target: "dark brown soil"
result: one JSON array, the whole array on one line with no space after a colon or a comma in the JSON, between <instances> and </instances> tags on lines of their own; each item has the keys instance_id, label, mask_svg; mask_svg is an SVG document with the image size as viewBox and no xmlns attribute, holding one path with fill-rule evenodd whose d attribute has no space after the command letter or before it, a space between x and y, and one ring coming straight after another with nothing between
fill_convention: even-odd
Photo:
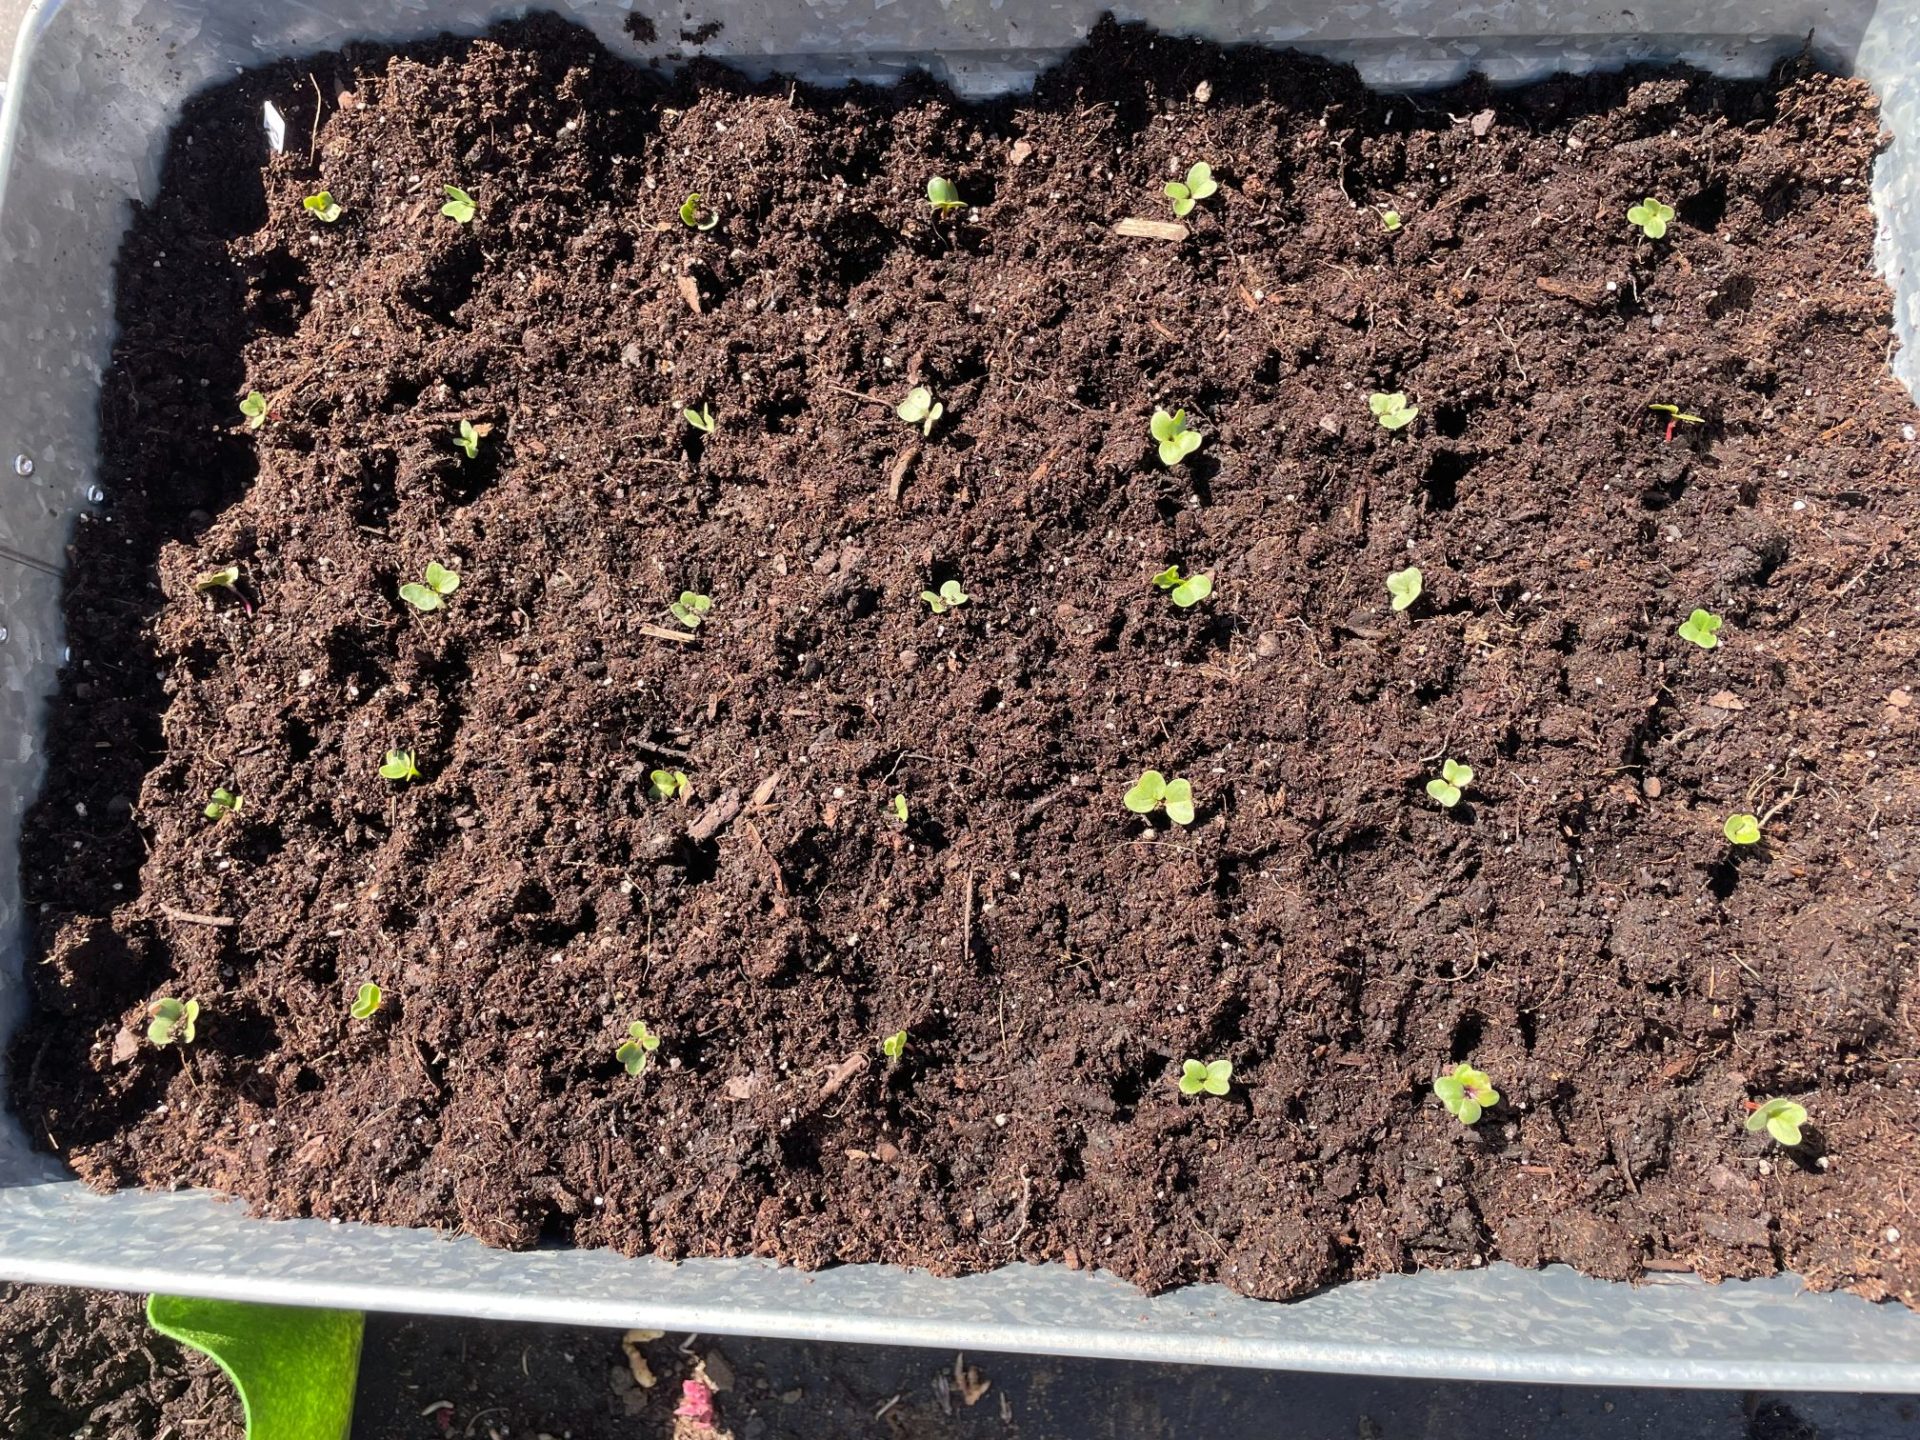
<instances>
[{"instance_id":1,"label":"dark brown soil","mask_svg":"<svg viewBox=\"0 0 1920 1440\"><path fill-rule=\"evenodd\" d=\"M75 536L68 606L74 660L52 714L53 777L27 831L39 1008L16 1053L16 1100L35 1132L93 1184L208 1185L263 1212L460 1228L489 1241L982 1269L1025 1258L1104 1267L1152 1288L1211 1278L1265 1297L1413 1267L1564 1261L1596 1275L1804 1273L1814 1285L1920 1300L1920 1018L1915 1017L1914 405L1887 373L1889 309L1865 198L1879 124L1866 87L1791 66L1761 85L1666 71L1412 98L1369 95L1344 68L1107 28L1030 97L969 109L931 86L821 93L696 66L673 81L621 65L552 20L476 40L347 54L248 74L193 104L121 257L120 337L102 415L105 509ZM1182 243L1114 235L1120 217L1168 218L1160 184L1205 158L1223 180ZM1193 779L1200 815L1186 830L1130 816L1120 796L1146 766ZM1505 1101L1471 1130L1432 1100L1434 1074L1463 1058L1490 1072ZM1742 1127L1749 1103L1777 1093L1809 1106L1811 1142L1790 1155ZM1207 439L1187 467L1163 469L1146 436L1154 406L1188 406ZM157 995L200 1000L199 1041L184 1054L136 1039ZM435 559L463 576L445 611L417 616L395 594ZM1147 582L1169 561L1216 575L1213 598L1180 612ZM948 412L928 440L891 412L912 382L930 385ZM651 1072L628 1079L613 1050L634 1019L664 1038ZM1182 1097L1185 1058L1232 1060L1228 1097ZM1679 210L1666 241L1641 240L1622 212L1649 193ZM1368 417L1370 390L1405 390L1421 414L1396 435ZM1447 755L1477 771L1455 812L1422 790ZM1406 615L1388 611L1385 574L1417 562L1427 593ZM1729 812L1768 814L1763 845L1737 853L1720 834ZM690 644L664 609L683 588L714 598ZM937 173L977 208L936 225L923 192ZM1674 634L1695 605L1726 617L1717 651ZM692 779L687 803L650 801L648 771L670 763ZM389 746L415 749L423 779L400 787L374 773ZM262 99L288 114L289 153L263 154ZM232 561L241 595L196 595L192 576ZM973 598L938 618L917 597L950 578ZM470 228L438 215L444 183L475 194ZM720 221L697 234L674 212L697 189ZM346 1015L365 978L389 996L371 1023ZM345 208L327 227L299 205L324 184ZM470 462L450 442L459 420L492 427ZM237 819L201 817L216 785L244 795ZM1705 416L1667 442L1653 401ZM703 443L679 415L705 401L719 426ZM236 410L250 388L271 402L257 435Z\"/></svg>"},{"instance_id":2,"label":"dark brown soil","mask_svg":"<svg viewBox=\"0 0 1920 1440\"><path fill-rule=\"evenodd\" d=\"M21 1440L119 1440L136 1436L159 1440L168 1434L199 1440L242 1440L244 1430L238 1398L213 1361L146 1328L142 1296L18 1286L0 1282L0 1433Z\"/></svg>"}]
</instances>

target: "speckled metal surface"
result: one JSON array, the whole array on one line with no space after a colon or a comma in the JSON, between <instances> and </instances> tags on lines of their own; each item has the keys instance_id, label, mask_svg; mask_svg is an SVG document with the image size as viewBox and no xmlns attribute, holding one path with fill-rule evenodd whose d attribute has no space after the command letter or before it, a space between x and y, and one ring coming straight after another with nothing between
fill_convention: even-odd
<instances>
[{"instance_id":1,"label":"speckled metal surface","mask_svg":"<svg viewBox=\"0 0 1920 1440\"><path fill-rule=\"evenodd\" d=\"M1024 1265L958 1281L867 1265L809 1276L756 1261L665 1262L559 1249L516 1255L425 1232L304 1222L261 1223L201 1193L89 1195L0 1114L0 1278L481 1317L1433 1377L1787 1389L1920 1390L1920 1315L1843 1296L1802 1294L1792 1278L1712 1287L1690 1282L1636 1288L1508 1267L1367 1281L1287 1306L1247 1300L1211 1286L1150 1298L1111 1277ZM331 48L345 40L473 31L515 8L461 0L358 0L263 6L252 0L41 0L29 8L0 114L0 1036L11 1032L24 1002L16 853L22 810L39 783L38 712L60 666L58 567L68 532L83 509L112 524L112 497L94 488L94 409L111 335L111 263L132 199L152 193L164 134L184 95L259 59ZM1895 142L1876 174L1883 265L1894 282L1903 335L1920 325L1911 261L1920 251L1920 0L1643 0L1631 10L1590 0L1352 0L1153 0L1107 6L1100 0L690 0L647 48L628 37L622 0L570 0L560 5L616 51L672 59L692 53L677 25L722 24L699 52L815 78L885 78L922 64L968 94L1010 89L1073 46L1102 9L1219 39L1296 45L1353 61L1373 84L1416 88L1479 69L1502 82L1644 58L1683 58L1725 73L1755 73L1814 33L1816 49L1879 85ZM1895 362L1911 384L1920 358L1909 352Z\"/></svg>"}]
</instances>

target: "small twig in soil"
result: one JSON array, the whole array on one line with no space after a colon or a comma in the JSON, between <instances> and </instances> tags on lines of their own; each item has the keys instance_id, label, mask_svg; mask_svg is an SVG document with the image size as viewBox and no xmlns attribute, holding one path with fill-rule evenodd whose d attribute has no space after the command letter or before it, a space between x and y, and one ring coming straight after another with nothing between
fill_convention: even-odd
<instances>
[{"instance_id":1,"label":"small twig in soil","mask_svg":"<svg viewBox=\"0 0 1920 1440\"><path fill-rule=\"evenodd\" d=\"M816 1102L825 1102L845 1086L854 1076L867 1068L869 1063L865 1053L855 1052L847 1057L830 1073L817 1094Z\"/></svg>"},{"instance_id":2,"label":"small twig in soil","mask_svg":"<svg viewBox=\"0 0 1920 1440\"><path fill-rule=\"evenodd\" d=\"M1496 317L1495 322L1514 357L1517 371L1523 383L1530 385L1531 381L1524 368L1516 342L1502 319Z\"/></svg>"},{"instance_id":3,"label":"small twig in soil","mask_svg":"<svg viewBox=\"0 0 1920 1440\"><path fill-rule=\"evenodd\" d=\"M232 917L211 915L182 910L160 901L159 908L165 916L178 922L220 928L228 928L234 926L236 922Z\"/></svg>"},{"instance_id":4,"label":"small twig in soil","mask_svg":"<svg viewBox=\"0 0 1920 1440\"><path fill-rule=\"evenodd\" d=\"M696 844L705 844L732 822L742 809L742 798L736 789L728 789L709 805L706 809L687 829L688 838Z\"/></svg>"},{"instance_id":5,"label":"small twig in soil","mask_svg":"<svg viewBox=\"0 0 1920 1440\"><path fill-rule=\"evenodd\" d=\"M757 785L750 798L749 804L752 809L759 810L767 806L784 777L784 771L777 770L766 777Z\"/></svg>"},{"instance_id":6,"label":"small twig in soil","mask_svg":"<svg viewBox=\"0 0 1920 1440\"><path fill-rule=\"evenodd\" d=\"M975 871L969 869L966 880L963 901L963 919L962 958L963 963L970 963L972 958L972 917L974 905Z\"/></svg>"},{"instance_id":7,"label":"small twig in soil","mask_svg":"<svg viewBox=\"0 0 1920 1440\"><path fill-rule=\"evenodd\" d=\"M1113 233L1124 238L1137 238L1173 241L1184 241L1190 234L1188 227L1178 222L1160 221L1134 217L1128 217L1116 222L1112 228Z\"/></svg>"},{"instance_id":8,"label":"small twig in soil","mask_svg":"<svg viewBox=\"0 0 1920 1440\"><path fill-rule=\"evenodd\" d=\"M899 501L909 472L921 452L920 445L913 445L901 453L890 468L888 491L890 500L895 503Z\"/></svg>"},{"instance_id":9,"label":"small twig in soil","mask_svg":"<svg viewBox=\"0 0 1920 1440\"><path fill-rule=\"evenodd\" d=\"M902 1397L902 1393L896 1393L875 1411L874 1418L877 1421L898 1405Z\"/></svg>"},{"instance_id":10,"label":"small twig in soil","mask_svg":"<svg viewBox=\"0 0 1920 1440\"><path fill-rule=\"evenodd\" d=\"M310 71L309 79L316 96L316 108L311 131L309 155L309 169L313 168L317 151L317 135L324 107L324 99L314 75Z\"/></svg>"},{"instance_id":11,"label":"small twig in soil","mask_svg":"<svg viewBox=\"0 0 1920 1440\"><path fill-rule=\"evenodd\" d=\"M821 382L827 388L843 395L866 402L891 407L893 403L885 398L849 388L830 381Z\"/></svg>"},{"instance_id":12,"label":"small twig in soil","mask_svg":"<svg viewBox=\"0 0 1920 1440\"><path fill-rule=\"evenodd\" d=\"M666 640L681 644L691 644L695 639L695 633L691 631L676 631L648 623L644 623L636 627L641 634L654 638Z\"/></svg>"},{"instance_id":13,"label":"small twig in soil","mask_svg":"<svg viewBox=\"0 0 1920 1440\"><path fill-rule=\"evenodd\" d=\"M633 746L637 749L659 757L683 761L690 759L690 751L668 746L649 741L635 741Z\"/></svg>"},{"instance_id":14,"label":"small twig in soil","mask_svg":"<svg viewBox=\"0 0 1920 1440\"><path fill-rule=\"evenodd\" d=\"M758 828L750 820L742 819L740 823L765 860L770 870L776 890L783 896L789 893L780 864L766 843Z\"/></svg>"}]
</instances>

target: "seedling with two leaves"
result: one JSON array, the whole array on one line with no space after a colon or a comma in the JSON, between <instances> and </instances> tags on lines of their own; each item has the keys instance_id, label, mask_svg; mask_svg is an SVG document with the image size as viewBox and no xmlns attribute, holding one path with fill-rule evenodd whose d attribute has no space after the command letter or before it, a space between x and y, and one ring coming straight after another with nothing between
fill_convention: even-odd
<instances>
[{"instance_id":1,"label":"seedling with two leaves","mask_svg":"<svg viewBox=\"0 0 1920 1440\"><path fill-rule=\"evenodd\" d=\"M1174 604L1183 609L1190 608L1211 595L1214 587L1211 573L1183 576L1178 564L1173 564L1152 577L1152 584L1160 590L1167 593Z\"/></svg>"},{"instance_id":2,"label":"seedling with two leaves","mask_svg":"<svg viewBox=\"0 0 1920 1440\"><path fill-rule=\"evenodd\" d=\"M644 1021L635 1021L628 1026L628 1038L617 1047L615 1055L630 1077L638 1077L648 1068L654 1053L659 1049L661 1042L659 1036L652 1031Z\"/></svg>"},{"instance_id":3,"label":"seedling with two leaves","mask_svg":"<svg viewBox=\"0 0 1920 1440\"><path fill-rule=\"evenodd\" d=\"M424 573L424 583L410 582L401 586L398 592L400 598L418 612L425 613L444 609L445 597L456 591L461 582L461 576L435 561L428 564Z\"/></svg>"},{"instance_id":4,"label":"seedling with two leaves","mask_svg":"<svg viewBox=\"0 0 1920 1440\"><path fill-rule=\"evenodd\" d=\"M1171 467L1177 465L1201 446L1203 439L1201 433L1189 426L1187 413L1183 408L1170 414L1157 407L1150 422L1150 434L1157 443L1159 457L1164 465Z\"/></svg>"},{"instance_id":5,"label":"seedling with two leaves","mask_svg":"<svg viewBox=\"0 0 1920 1440\"><path fill-rule=\"evenodd\" d=\"M918 424L922 427L923 437L930 437L934 424L944 416L944 405L935 400L930 390L923 386L915 386L895 409L897 417L910 425Z\"/></svg>"},{"instance_id":6,"label":"seedling with two leaves","mask_svg":"<svg viewBox=\"0 0 1920 1440\"><path fill-rule=\"evenodd\" d=\"M922 590L920 597L935 616L943 615L968 603L971 597L966 594L957 580L949 579L941 584L938 591Z\"/></svg>"},{"instance_id":7,"label":"seedling with two leaves","mask_svg":"<svg viewBox=\"0 0 1920 1440\"><path fill-rule=\"evenodd\" d=\"M1451 809L1460 802L1464 790L1473 780L1474 772L1471 767L1449 758L1444 761L1441 776L1428 781L1425 788L1428 795L1443 807Z\"/></svg>"},{"instance_id":8,"label":"seedling with two leaves","mask_svg":"<svg viewBox=\"0 0 1920 1440\"><path fill-rule=\"evenodd\" d=\"M475 217L476 203L469 193L457 186L443 185L443 193L446 198L439 213L461 225L470 224Z\"/></svg>"},{"instance_id":9,"label":"seedling with two leaves","mask_svg":"<svg viewBox=\"0 0 1920 1440\"><path fill-rule=\"evenodd\" d=\"M355 998L350 1007L349 1013L355 1020L368 1020L380 1009L383 999L383 991L379 985L370 981L363 983L358 987Z\"/></svg>"},{"instance_id":10,"label":"seedling with two leaves","mask_svg":"<svg viewBox=\"0 0 1920 1440\"><path fill-rule=\"evenodd\" d=\"M1402 218L1396 210L1386 209L1378 212L1383 229L1389 233L1395 232L1402 227Z\"/></svg>"},{"instance_id":11,"label":"seedling with two leaves","mask_svg":"<svg viewBox=\"0 0 1920 1440\"><path fill-rule=\"evenodd\" d=\"M1370 412L1382 427L1392 431L1396 431L1410 424L1418 415L1419 407L1408 404L1406 395L1402 392L1383 393L1371 392L1368 401Z\"/></svg>"},{"instance_id":12,"label":"seedling with two leaves","mask_svg":"<svg viewBox=\"0 0 1920 1440\"><path fill-rule=\"evenodd\" d=\"M1763 1130L1781 1146L1790 1148L1800 1145L1803 1139L1803 1127L1808 1121L1808 1112L1802 1104L1782 1098L1771 1098L1752 1109L1745 1122L1746 1130L1753 1134Z\"/></svg>"},{"instance_id":13,"label":"seedling with two leaves","mask_svg":"<svg viewBox=\"0 0 1920 1440\"><path fill-rule=\"evenodd\" d=\"M253 606L239 587L241 572L239 566L231 564L196 574L191 581L192 587L196 593L209 595L218 590L226 590L239 600L249 615L253 614Z\"/></svg>"},{"instance_id":14,"label":"seedling with two leaves","mask_svg":"<svg viewBox=\"0 0 1920 1440\"><path fill-rule=\"evenodd\" d=\"M683 409L683 418L691 428L704 435L710 436L715 432L716 423L709 405L704 401L699 409L687 408Z\"/></svg>"},{"instance_id":15,"label":"seedling with two leaves","mask_svg":"<svg viewBox=\"0 0 1920 1440\"><path fill-rule=\"evenodd\" d=\"M1712 612L1696 608L1691 613L1688 619L1679 626L1676 632L1680 637L1701 648L1710 650L1719 647L1718 633L1724 624L1722 618Z\"/></svg>"},{"instance_id":16,"label":"seedling with two leaves","mask_svg":"<svg viewBox=\"0 0 1920 1440\"><path fill-rule=\"evenodd\" d=\"M1663 443L1671 442L1678 426L1683 424L1696 426L1705 424L1704 417L1681 411L1678 406L1665 403L1649 403L1648 408L1653 411L1664 414L1668 417L1663 437Z\"/></svg>"},{"instance_id":17,"label":"seedling with two leaves","mask_svg":"<svg viewBox=\"0 0 1920 1440\"><path fill-rule=\"evenodd\" d=\"M1409 567L1402 570L1390 573L1386 580L1386 586L1391 598L1391 609L1395 612L1403 612L1412 606L1420 597L1423 592L1423 575L1419 567Z\"/></svg>"},{"instance_id":18,"label":"seedling with two leaves","mask_svg":"<svg viewBox=\"0 0 1920 1440\"><path fill-rule=\"evenodd\" d=\"M1433 1083L1433 1091L1448 1111L1464 1125L1473 1126L1484 1113L1498 1103L1501 1097L1486 1074L1465 1063L1459 1063L1450 1073L1441 1075Z\"/></svg>"},{"instance_id":19,"label":"seedling with two leaves","mask_svg":"<svg viewBox=\"0 0 1920 1440\"><path fill-rule=\"evenodd\" d=\"M1215 1096L1223 1096L1228 1093L1233 1070L1231 1062L1222 1058L1206 1062L1189 1058L1183 1061L1182 1072L1177 1081L1178 1088L1183 1095L1194 1096L1203 1092Z\"/></svg>"},{"instance_id":20,"label":"seedling with two leaves","mask_svg":"<svg viewBox=\"0 0 1920 1440\"><path fill-rule=\"evenodd\" d=\"M210 820L218 822L229 817L236 817L241 814L244 802L241 795L224 787L217 787L212 793L208 803L203 807L203 814Z\"/></svg>"},{"instance_id":21,"label":"seedling with two leaves","mask_svg":"<svg viewBox=\"0 0 1920 1440\"><path fill-rule=\"evenodd\" d=\"M257 431L264 425L268 417L268 407L266 399L260 390L252 390L242 400L239 405L239 410L245 418L249 429Z\"/></svg>"},{"instance_id":22,"label":"seedling with two leaves","mask_svg":"<svg viewBox=\"0 0 1920 1440\"><path fill-rule=\"evenodd\" d=\"M414 752L390 749L378 769L379 775L385 779L397 782L407 782L421 777L416 765Z\"/></svg>"},{"instance_id":23,"label":"seedling with two leaves","mask_svg":"<svg viewBox=\"0 0 1920 1440\"><path fill-rule=\"evenodd\" d=\"M882 1039L880 1046L883 1055L890 1064L896 1063L902 1058L907 1044L908 1036L907 1031L902 1029Z\"/></svg>"},{"instance_id":24,"label":"seedling with two leaves","mask_svg":"<svg viewBox=\"0 0 1920 1440\"><path fill-rule=\"evenodd\" d=\"M306 197L302 202L303 208L314 215L321 223L334 224L342 215L342 208L335 200L329 191L324 190L316 194Z\"/></svg>"},{"instance_id":25,"label":"seedling with two leaves","mask_svg":"<svg viewBox=\"0 0 1920 1440\"><path fill-rule=\"evenodd\" d=\"M196 1024L200 1009L196 999L181 1000L171 997L164 997L155 1001L148 1007L149 1023L147 1030L147 1039L157 1047L173 1044L185 1045L193 1043L196 1037Z\"/></svg>"},{"instance_id":26,"label":"seedling with two leaves","mask_svg":"<svg viewBox=\"0 0 1920 1440\"><path fill-rule=\"evenodd\" d=\"M718 212L708 207L703 212L702 197L698 192L688 194L679 209L678 215L686 226L703 232L712 230L719 222Z\"/></svg>"},{"instance_id":27,"label":"seedling with two leaves","mask_svg":"<svg viewBox=\"0 0 1920 1440\"><path fill-rule=\"evenodd\" d=\"M1218 188L1208 163L1199 162L1190 167L1184 180L1168 182L1163 186L1163 192L1171 202L1176 217L1183 218L1192 212L1198 202L1214 195Z\"/></svg>"},{"instance_id":28,"label":"seedling with two leaves","mask_svg":"<svg viewBox=\"0 0 1920 1440\"><path fill-rule=\"evenodd\" d=\"M712 608L712 601L709 596L691 591L683 591L677 600L670 603L668 610L686 629L695 630L699 628Z\"/></svg>"},{"instance_id":29,"label":"seedling with two leaves","mask_svg":"<svg viewBox=\"0 0 1920 1440\"><path fill-rule=\"evenodd\" d=\"M909 807L907 799L903 793L897 793L892 798L886 810L896 822L903 826L908 823L909 815Z\"/></svg>"},{"instance_id":30,"label":"seedling with two leaves","mask_svg":"<svg viewBox=\"0 0 1920 1440\"><path fill-rule=\"evenodd\" d=\"M1650 195L1641 202L1630 207L1625 214L1629 223L1639 229L1647 239L1658 240L1666 235L1669 223L1675 218L1675 209Z\"/></svg>"},{"instance_id":31,"label":"seedling with two leaves","mask_svg":"<svg viewBox=\"0 0 1920 1440\"><path fill-rule=\"evenodd\" d=\"M667 801L686 798L690 793L690 781L685 773L679 770L655 769L649 773L649 798L656 801Z\"/></svg>"},{"instance_id":32,"label":"seedling with two leaves","mask_svg":"<svg viewBox=\"0 0 1920 1440\"><path fill-rule=\"evenodd\" d=\"M457 425L454 443L466 460L477 460L480 442L493 428L490 423L483 423L477 426L463 418Z\"/></svg>"},{"instance_id":33,"label":"seedling with two leaves","mask_svg":"<svg viewBox=\"0 0 1920 1440\"><path fill-rule=\"evenodd\" d=\"M1124 796L1123 803L1130 812L1147 815L1163 807L1169 820L1181 826L1192 825L1196 814L1191 783L1182 777L1168 781L1158 770L1146 770Z\"/></svg>"}]
</instances>

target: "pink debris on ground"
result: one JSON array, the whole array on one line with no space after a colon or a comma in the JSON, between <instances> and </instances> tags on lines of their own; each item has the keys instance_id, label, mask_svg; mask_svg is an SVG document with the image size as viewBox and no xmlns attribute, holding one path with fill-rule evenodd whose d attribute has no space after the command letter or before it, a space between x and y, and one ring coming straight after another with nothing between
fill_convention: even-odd
<instances>
[{"instance_id":1,"label":"pink debris on ground","mask_svg":"<svg viewBox=\"0 0 1920 1440\"><path fill-rule=\"evenodd\" d=\"M710 1386L698 1380L689 1379L682 1382L682 1400L675 1412L676 1416L691 1420L694 1424L711 1427L716 1424L712 1390Z\"/></svg>"}]
</instances>

